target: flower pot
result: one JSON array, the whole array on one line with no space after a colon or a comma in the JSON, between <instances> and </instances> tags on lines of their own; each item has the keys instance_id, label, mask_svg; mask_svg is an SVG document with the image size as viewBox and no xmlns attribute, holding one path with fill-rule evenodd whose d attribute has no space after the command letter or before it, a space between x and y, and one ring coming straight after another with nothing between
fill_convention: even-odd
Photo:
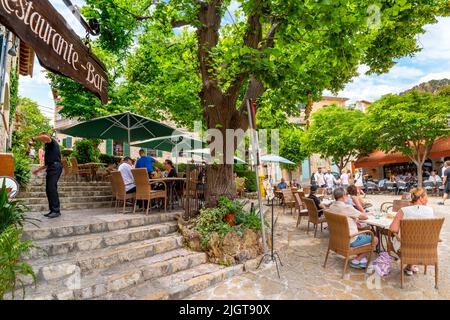
<instances>
[{"instance_id":1,"label":"flower pot","mask_svg":"<svg viewBox=\"0 0 450 320\"><path fill-rule=\"evenodd\" d=\"M224 219L226 223L227 222L230 226L235 226L235 214L230 213L226 215L225 215Z\"/></svg>"}]
</instances>

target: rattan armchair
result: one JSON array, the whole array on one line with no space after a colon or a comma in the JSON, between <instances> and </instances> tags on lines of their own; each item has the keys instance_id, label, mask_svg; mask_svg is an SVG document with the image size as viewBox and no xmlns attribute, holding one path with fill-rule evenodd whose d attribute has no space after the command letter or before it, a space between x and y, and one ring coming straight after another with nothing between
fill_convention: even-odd
<instances>
[{"instance_id":1,"label":"rattan armchair","mask_svg":"<svg viewBox=\"0 0 450 320\"><path fill-rule=\"evenodd\" d=\"M327 223L325 216L323 216L319 217L319 211L316 206L313 200L308 198L301 198L302 202L305 204L308 211L308 224L307 233L309 233L310 222L314 225L314 237L316 237L318 227L319 223L321 227L321 231L323 231L323 223Z\"/></svg>"},{"instance_id":2,"label":"rattan armchair","mask_svg":"<svg viewBox=\"0 0 450 320\"><path fill-rule=\"evenodd\" d=\"M355 234L350 235L349 227L347 219L349 218L342 214L338 214L327 211L325 211L325 216L327 221L329 234L329 243L323 267L326 268L329 252L332 251L344 257L345 259L342 277L346 274L349 260L351 256L366 253L368 253L368 258L367 267L370 263L372 253L376 248L375 237L372 231L368 230L361 231ZM351 239L361 234L370 234L372 237L372 242L369 244L352 248L351 245Z\"/></svg>"},{"instance_id":3,"label":"rattan armchair","mask_svg":"<svg viewBox=\"0 0 450 320\"><path fill-rule=\"evenodd\" d=\"M282 189L283 201L282 200L283 210L283 215L285 212L286 207L289 207L291 210L291 214L293 214L293 208L296 208L296 203L292 190L289 188L286 189Z\"/></svg>"},{"instance_id":4,"label":"rattan armchair","mask_svg":"<svg viewBox=\"0 0 450 320\"><path fill-rule=\"evenodd\" d=\"M403 265L423 265L425 268L424 273L426 274L428 265L434 265L435 269L435 288L438 289L438 253L437 249L440 233L445 218L441 218L437 219L405 219L400 221L401 236L400 241L401 245L400 249L401 273L401 286L403 289L404 279Z\"/></svg>"},{"instance_id":5,"label":"rattan armchair","mask_svg":"<svg viewBox=\"0 0 450 320\"><path fill-rule=\"evenodd\" d=\"M115 193L117 211L119 209L118 204L121 201L123 201L123 208L122 213L125 213L126 204L127 200L134 199L135 197L135 193L126 193L125 185L121 174L119 171L116 171L112 172L112 181L113 185L112 189Z\"/></svg>"},{"instance_id":6,"label":"rattan armchair","mask_svg":"<svg viewBox=\"0 0 450 320\"><path fill-rule=\"evenodd\" d=\"M78 163L77 158L73 157L70 158L71 164L71 170L72 174L76 177L77 181L80 176L84 176L89 177L90 180L92 176L92 170L90 169L82 169Z\"/></svg>"},{"instance_id":7,"label":"rattan armchair","mask_svg":"<svg viewBox=\"0 0 450 320\"><path fill-rule=\"evenodd\" d=\"M135 194L136 201L134 205L133 214L136 210L137 200L147 201L146 215L151 209L151 200L156 199L163 199L165 211L167 211L167 186L165 182L159 181L150 183L147 170L146 168L141 168L137 169L131 169L136 186L136 196ZM159 184L163 185L163 189L152 190L152 185Z\"/></svg>"},{"instance_id":8,"label":"rattan armchair","mask_svg":"<svg viewBox=\"0 0 450 320\"><path fill-rule=\"evenodd\" d=\"M301 198L299 194L298 193L294 193L294 197L296 204L296 208L298 211L298 215L296 227L298 228L301 223L302 216L303 217L308 217L308 211L305 207L305 206L301 200Z\"/></svg>"}]
</instances>

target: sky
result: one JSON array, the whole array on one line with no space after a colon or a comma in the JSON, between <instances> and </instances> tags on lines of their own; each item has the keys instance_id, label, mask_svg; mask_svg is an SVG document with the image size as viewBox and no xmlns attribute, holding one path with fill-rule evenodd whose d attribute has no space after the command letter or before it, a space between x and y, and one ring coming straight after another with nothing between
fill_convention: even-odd
<instances>
[{"instance_id":1,"label":"sky","mask_svg":"<svg viewBox=\"0 0 450 320\"><path fill-rule=\"evenodd\" d=\"M361 65L359 69L360 76L353 79L337 96L348 98L350 103L360 100L374 101L389 93L399 93L423 82L435 79L436 80L450 78L450 17L440 18L437 24L425 26L426 33L418 35L419 43L423 50L412 57L401 58L396 65L386 74L367 76L363 74L368 70L367 66ZM33 78L21 76L19 82L19 94L38 102L44 115L52 119L54 115L54 103L49 84L37 59L35 59ZM85 31L61 0L49 0L54 6L65 18L79 36L85 37ZM73 4L80 6L84 3L84 0L72 0ZM231 15L237 9L233 2L229 10ZM323 95L332 95L326 90Z\"/></svg>"}]
</instances>

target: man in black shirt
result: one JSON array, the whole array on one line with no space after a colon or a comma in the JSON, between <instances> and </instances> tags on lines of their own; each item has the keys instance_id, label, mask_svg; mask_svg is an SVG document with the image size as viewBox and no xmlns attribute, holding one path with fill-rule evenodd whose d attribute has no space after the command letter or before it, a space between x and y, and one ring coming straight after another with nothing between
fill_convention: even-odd
<instances>
[{"instance_id":1,"label":"man in black shirt","mask_svg":"<svg viewBox=\"0 0 450 320\"><path fill-rule=\"evenodd\" d=\"M33 174L36 174L46 168L46 194L48 199L50 212L44 215L49 218L55 218L60 216L60 203L57 188L57 184L62 172L61 155L59 146L57 141L52 138L50 134L44 132L31 139L32 144L33 142L40 141L45 143L45 149L44 166L33 169Z\"/></svg>"},{"instance_id":2,"label":"man in black shirt","mask_svg":"<svg viewBox=\"0 0 450 320\"><path fill-rule=\"evenodd\" d=\"M323 214L323 209L327 208L315 194L318 188L317 185L311 185L310 189L310 193L308 196L309 199L313 200L315 204L318 211L319 216L322 216Z\"/></svg>"}]
</instances>

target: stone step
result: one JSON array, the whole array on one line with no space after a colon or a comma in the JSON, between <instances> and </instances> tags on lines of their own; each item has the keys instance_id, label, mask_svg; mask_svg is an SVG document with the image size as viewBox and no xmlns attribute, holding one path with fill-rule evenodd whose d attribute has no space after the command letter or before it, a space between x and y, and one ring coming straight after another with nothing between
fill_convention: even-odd
<instances>
[{"instance_id":1,"label":"stone step","mask_svg":"<svg viewBox=\"0 0 450 320\"><path fill-rule=\"evenodd\" d=\"M59 192L63 192L88 191L107 191L112 192L111 185L105 186L85 186L81 185L75 186L62 186L58 184L58 190ZM41 185L43 186L31 186L22 192L21 193L45 192L45 185Z\"/></svg>"},{"instance_id":2,"label":"stone step","mask_svg":"<svg viewBox=\"0 0 450 320\"><path fill-rule=\"evenodd\" d=\"M26 227L23 234L23 240L41 240L66 237L71 236L76 236L100 233L154 224L166 222L175 221L179 214L176 212L153 213L148 215L138 214L131 216L122 215L118 216L112 209L112 213L99 216L96 220L84 223L82 219L77 221L72 221L68 222L64 221L58 225L58 221L52 221L49 225L27 226ZM69 216L71 213L67 213Z\"/></svg>"},{"instance_id":3,"label":"stone step","mask_svg":"<svg viewBox=\"0 0 450 320\"><path fill-rule=\"evenodd\" d=\"M110 186L112 182L106 181L71 181L59 180L58 182L58 186L81 186L79 185L86 186ZM38 186L45 185L46 182L44 178L42 180L29 182L28 186Z\"/></svg>"},{"instance_id":4,"label":"stone step","mask_svg":"<svg viewBox=\"0 0 450 320\"><path fill-rule=\"evenodd\" d=\"M177 272L182 272L190 268L199 266L205 263L207 258L205 253L194 252L184 249L177 249L145 258L120 264L112 267L94 271L85 275L74 273L69 277L63 280L43 283L38 284L37 288L29 287L25 299L34 299L38 300L43 299L59 299L63 300L72 299L91 299L100 297L106 294L111 294L154 279L160 277L164 277Z\"/></svg>"},{"instance_id":5,"label":"stone step","mask_svg":"<svg viewBox=\"0 0 450 320\"><path fill-rule=\"evenodd\" d=\"M106 201L108 202L94 202L72 203L62 203L61 206L61 211L72 210L79 210L92 209L105 208L112 207L112 202L110 201ZM31 212L48 212L49 210L48 204L35 204L33 205L28 205L28 211ZM130 211L129 207L128 210Z\"/></svg>"},{"instance_id":6,"label":"stone step","mask_svg":"<svg viewBox=\"0 0 450 320\"><path fill-rule=\"evenodd\" d=\"M108 202L112 203L111 202L113 199L112 195L109 195L105 196L96 196L64 197L60 197L60 203L63 204L70 204L87 203ZM24 204L27 205L48 205L48 201L46 197L44 196L45 197L31 198L27 198L23 199Z\"/></svg>"},{"instance_id":7,"label":"stone step","mask_svg":"<svg viewBox=\"0 0 450 320\"><path fill-rule=\"evenodd\" d=\"M150 239L167 235L177 230L177 223L175 221L149 225L93 234L66 237L62 238L39 240L34 242L35 247L23 257L27 259L33 259L42 257L69 254L70 253L90 251L111 246Z\"/></svg>"},{"instance_id":8,"label":"stone step","mask_svg":"<svg viewBox=\"0 0 450 320\"><path fill-rule=\"evenodd\" d=\"M233 276L240 274L244 271L243 265L239 265L227 267L209 263L205 263L198 266L163 277L134 286L128 289L117 292L108 293L100 297L101 299L124 300L161 300L182 299L190 295L220 282Z\"/></svg>"},{"instance_id":9,"label":"stone step","mask_svg":"<svg viewBox=\"0 0 450 320\"><path fill-rule=\"evenodd\" d=\"M98 190L97 188L93 188L93 190L85 191L87 190L67 191L63 191L60 189L58 189L58 193L60 198L71 197L83 197L106 196L112 196L112 192L110 188L102 190ZM24 200L28 198L46 198L46 193L43 189L42 191L28 192L24 192L19 194L17 198Z\"/></svg>"},{"instance_id":10,"label":"stone step","mask_svg":"<svg viewBox=\"0 0 450 320\"><path fill-rule=\"evenodd\" d=\"M87 252L78 252L65 255L61 255L41 258L27 261L32 267L40 284L47 282L66 278L76 272L82 275L98 270L112 267L121 264L137 260L146 258L166 252L182 248L183 238L177 233L173 233L166 236L142 241L112 246Z\"/></svg>"}]
</instances>

